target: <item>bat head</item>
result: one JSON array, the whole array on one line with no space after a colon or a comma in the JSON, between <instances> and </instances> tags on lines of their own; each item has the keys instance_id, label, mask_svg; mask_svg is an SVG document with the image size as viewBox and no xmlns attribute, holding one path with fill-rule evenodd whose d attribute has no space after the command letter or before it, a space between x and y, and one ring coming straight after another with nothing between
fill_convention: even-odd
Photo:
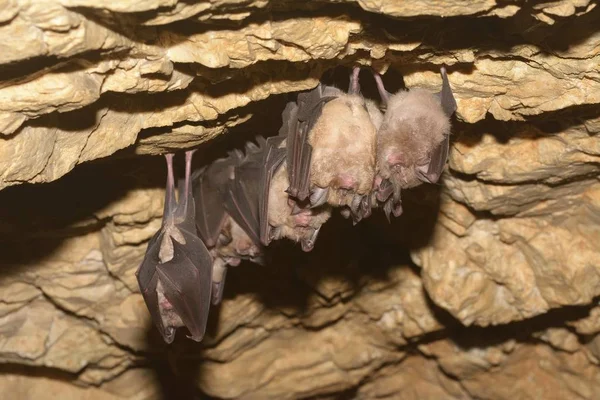
<instances>
[{"instance_id":1,"label":"bat head","mask_svg":"<svg viewBox=\"0 0 600 400\"><path fill-rule=\"evenodd\" d=\"M268 193L268 209L267 213L268 233L268 241L280 239L285 237L293 241L301 243L303 251L310 251L314 246L320 228L329 218L331 214L330 208L326 205L314 208L305 207L301 207L300 204L286 193L286 189L289 183L287 176L287 164L284 162L274 175L270 182Z\"/></svg>"},{"instance_id":2,"label":"bat head","mask_svg":"<svg viewBox=\"0 0 600 400\"><path fill-rule=\"evenodd\" d=\"M378 171L381 179L390 181L394 187L394 192L401 189L414 187L426 181L426 175L423 171L427 172L432 161L432 157L437 148L448 138L450 131L450 120L436 95L421 89L414 89L410 91L401 91L390 98L387 111L378 133Z\"/></svg>"}]
</instances>

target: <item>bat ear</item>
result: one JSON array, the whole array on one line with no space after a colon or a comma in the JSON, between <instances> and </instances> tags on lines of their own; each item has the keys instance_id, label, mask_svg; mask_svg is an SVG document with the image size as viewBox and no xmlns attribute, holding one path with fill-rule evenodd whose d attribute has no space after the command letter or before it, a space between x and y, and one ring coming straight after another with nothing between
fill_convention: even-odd
<instances>
[{"instance_id":1,"label":"bat ear","mask_svg":"<svg viewBox=\"0 0 600 400\"><path fill-rule=\"evenodd\" d=\"M163 225L166 219L173 215L177 207L177 203L175 198L174 177L173 166L173 162L174 154L170 153L165 155L167 166L167 179L165 197L163 219Z\"/></svg>"},{"instance_id":2,"label":"bat ear","mask_svg":"<svg viewBox=\"0 0 600 400\"><path fill-rule=\"evenodd\" d=\"M429 183L436 183L441 175L444 169L446 163L449 150L449 136L446 136L437 148L435 148L431 155L431 159L429 163L423 166L417 166L416 172L419 179L424 182Z\"/></svg>"},{"instance_id":3,"label":"bat ear","mask_svg":"<svg viewBox=\"0 0 600 400\"><path fill-rule=\"evenodd\" d=\"M457 104L453 95L452 89L451 89L447 75L445 67L441 67L440 71L442 78L442 89L439 95L441 104L445 114L449 117L453 115L457 108Z\"/></svg>"}]
</instances>

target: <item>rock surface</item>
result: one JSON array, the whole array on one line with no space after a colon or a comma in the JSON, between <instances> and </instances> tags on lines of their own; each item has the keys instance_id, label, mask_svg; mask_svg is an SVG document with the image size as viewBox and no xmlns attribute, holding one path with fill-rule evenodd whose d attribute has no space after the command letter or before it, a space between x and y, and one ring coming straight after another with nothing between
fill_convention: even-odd
<instances>
[{"instance_id":1,"label":"rock surface","mask_svg":"<svg viewBox=\"0 0 600 400\"><path fill-rule=\"evenodd\" d=\"M595 399L600 397L600 139L600 10L592 0L523 1L503 2L493 0L400 2L383 0L284 2L220 0L196 3L186 1L10 0L0 8L0 205L0 393L14 393L17 398L107 399L214 398L275 399L313 398L406 399ZM229 271L224 303L212 314L208 334L202 346L186 340L181 332L172 346L165 346L152 327L134 275L150 238L160 225L165 167L157 153L200 146L196 162L207 163L219 150L218 135L233 143L256 133L275 133L288 94L312 88L336 66L349 67L358 63L375 67L393 85L439 89L439 66L446 64L458 105L449 164L441 185L417 188L405 194L405 215L388 225L379 213L354 228L337 217L325 228L313 253L305 254L285 243L275 246L269 266L242 265ZM365 95L374 88L365 78Z\"/></svg>"}]
</instances>

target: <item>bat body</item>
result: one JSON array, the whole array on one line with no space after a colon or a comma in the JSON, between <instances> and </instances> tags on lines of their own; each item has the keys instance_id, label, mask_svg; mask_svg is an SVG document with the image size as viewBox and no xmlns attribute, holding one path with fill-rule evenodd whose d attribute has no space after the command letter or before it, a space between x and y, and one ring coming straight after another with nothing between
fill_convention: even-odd
<instances>
[{"instance_id":1,"label":"bat body","mask_svg":"<svg viewBox=\"0 0 600 400\"><path fill-rule=\"evenodd\" d=\"M180 189L178 203L175 199L174 180L172 164L173 154L166 155L168 170L164 214L161 228L150 240L145 257L136 274L141 291L154 323L167 343L172 343L177 328L185 326L190 331L192 340L201 341L205 332L210 304L212 267L212 259L207 248L196 233L194 197L193 199L190 179L192 150L186 153L186 167L185 184Z\"/></svg>"},{"instance_id":2,"label":"bat body","mask_svg":"<svg viewBox=\"0 0 600 400\"><path fill-rule=\"evenodd\" d=\"M262 250L259 244L256 244L244 230L228 214L216 245L214 248L210 249L210 253L213 258L212 289L212 296L211 301L213 305L219 304L222 299L226 275L228 266L238 266L242 260L249 260L258 264L262 264Z\"/></svg>"},{"instance_id":3,"label":"bat body","mask_svg":"<svg viewBox=\"0 0 600 400\"><path fill-rule=\"evenodd\" d=\"M228 264L233 267L239 265L242 259L247 259L260 264L262 251L257 233L259 229L257 217L258 207L257 190L252 190L248 193L247 187L257 186L258 177L244 176L244 157L238 152L233 152L226 158L217 160L207 167L199 171L194 175L194 195L197 200L201 199L196 206L196 222L200 235L210 249L210 253L213 258L212 287L212 304L219 304L222 298ZM255 213L248 211L248 207L256 209ZM251 146L249 151L257 151ZM239 182L245 178L247 182ZM249 201L254 204L248 205Z\"/></svg>"},{"instance_id":4,"label":"bat body","mask_svg":"<svg viewBox=\"0 0 600 400\"><path fill-rule=\"evenodd\" d=\"M380 115L375 104L368 104L358 93L358 69L354 70L349 94L334 87L321 85L309 92L300 94L295 109L292 105L284 111L284 125L279 133L287 137L288 153L288 173L290 184L288 192L301 203L308 198L310 207L317 207L326 203L332 206L348 209L356 223L370 212L368 196L371 191L375 174L376 138L377 131L369 112L373 112L376 120Z\"/></svg>"},{"instance_id":5,"label":"bat body","mask_svg":"<svg viewBox=\"0 0 600 400\"><path fill-rule=\"evenodd\" d=\"M260 205L261 237L262 244L268 245L272 240L277 240L285 237L301 244L303 251L312 251L321 227L329 218L331 214L330 208L326 205L310 208L301 208L297 200L287 194L289 184L286 156L286 139L281 136L267 139L263 162L264 168L261 184L263 189Z\"/></svg>"},{"instance_id":6,"label":"bat body","mask_svg":"<svg viewBox=\"0 0 600 400\"><path fill-rule=\"evenodd\" d=\"M426 182L431 183L437 182L445 166L449 148L449 138L451 126L450 118L456 109L456 103L449 85L445 69L441 69L443 84L441 93L435 94L422 89L404 90L392 95L386 92L380 76L375 73L375 77L381 97L386 104L386 110L377 133L377 175L375 182L377 200L385 204L384 209L388 218L390 213L399 216L402 212L400 193L402 189L414 187Z\"/></svg>"}]
</instances>

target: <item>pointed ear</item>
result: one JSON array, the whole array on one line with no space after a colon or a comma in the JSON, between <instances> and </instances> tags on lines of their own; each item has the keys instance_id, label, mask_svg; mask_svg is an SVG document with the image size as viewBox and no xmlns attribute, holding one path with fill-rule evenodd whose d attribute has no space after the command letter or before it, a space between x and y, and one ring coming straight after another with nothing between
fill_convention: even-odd
<instances>
[{"instance_id":1,"label":"pointed ear","mask_svg":"<svg viewBox=\"0 0 600 400\"><path fill-rule=\"evenodd\" d=\"M419 179L424 182L431 183L436 183L439 179L444 169L446 163L449 150L449 136L446 136L444 139L432 153L430 163L423 166L417 166L417 174Z\"/></svg>"},{"instance_id":2,"label":"pointed ear","mask_svg":"<svg viewBox=\"0 0 600 400\"><path fill-rule=\"evenodd\" d=\"M438 96L439 96L441 104L445 114L450 118L457 108L457 104L453 95L452 90L450 86L445 67L441 67L440 71L442 78L442 89Z\"/></svg>"}]
</instances>

